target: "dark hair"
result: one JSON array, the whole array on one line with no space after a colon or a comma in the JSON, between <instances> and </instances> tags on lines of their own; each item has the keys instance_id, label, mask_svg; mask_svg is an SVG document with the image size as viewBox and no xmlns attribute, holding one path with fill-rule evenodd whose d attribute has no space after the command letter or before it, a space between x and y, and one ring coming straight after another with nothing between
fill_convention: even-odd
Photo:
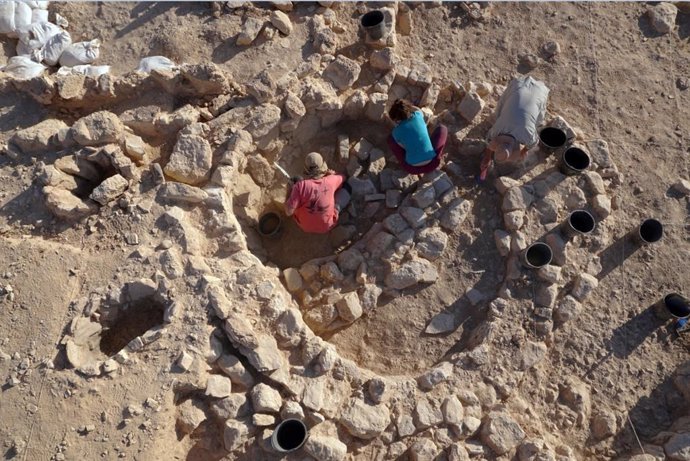
<instances>
[{"instance_id":1,"label":"dark hair","mask_svg":"<svg viewBox=\"0 0 690 461\"><path fill-rule=\"evenodd\" d=\"M402 99L396 99L388 112L391 119L395 122L400 122L406 120L411 117L416 110L414 106L408 100Z\"/></svg>"}]
</instances>

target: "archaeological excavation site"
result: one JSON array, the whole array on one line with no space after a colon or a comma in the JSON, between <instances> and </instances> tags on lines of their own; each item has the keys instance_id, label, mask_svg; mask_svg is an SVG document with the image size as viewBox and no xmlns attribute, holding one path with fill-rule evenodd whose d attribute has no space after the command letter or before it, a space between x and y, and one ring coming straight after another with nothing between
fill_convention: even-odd
<instances>
[{"instance_id":1,"label":"archaeological excavation site","mask_svg":"<svg viewBox=\"0 0 690 461\"><path fill-rule=\"evenodd\" d=\"M1 0L0 11L0 455L22 461L98 460L493 461L689 461L690 453L690 3L325 2L61 2Z\"/></svg>"}]
</instances>

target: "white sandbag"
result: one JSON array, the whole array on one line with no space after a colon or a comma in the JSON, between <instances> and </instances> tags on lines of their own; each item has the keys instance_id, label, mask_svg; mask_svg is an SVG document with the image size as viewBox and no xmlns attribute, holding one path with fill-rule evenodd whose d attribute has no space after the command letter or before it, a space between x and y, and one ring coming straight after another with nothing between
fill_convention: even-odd
<instances>
[{"instance_id":1,"label":"white sandbag","mask_svg":"<svg viewBox=\"0 0 690 461\"><path fill-rule=\"evenodd\" d=\"M16 29L15 24L15 1L0 1L0 34L14 34Z\"/></svg>"},{"instance_id":2,"label":"white sandbag","mask_svg":"<svg viewBox=\"0 0 690 461\"><path fill-rule=\"evenodd\" d=\"M49 39L58 34L63 30L58 26L49 22L39 22L37 23L33 23L21 28L17 28L16 32L20 40L28 44L31 40L35 40L38 44L38 48L42 47L43 45L47 43Z\"/></svg>"},{"instance_id":3,"label":"white sandbag","mask_svg":"<svg viewBox=\"0 0 690 461\"><path fill-rule=\"evenodd\" d=\"M30 8L35 9L33 8L38 8L38 2L34 0L18 0L16 1L21 2L27 4Z\"/></svg>"},{"instance_id":4,"label":"white sandbag","mask_svg":"<svg viewBox=\"0 0 690 461\"><path fill-rule=\"evenodd\" d=\"M101 43L99 39L95 39L90 41L74 43L67 47L65 49L60 57L59 62L61 66L73 67L78 65L89 64L93 63L98 57L100 52L99 48Z\"/></svg>"},{"instance_id":5,"label":"white sandbag","mask_svg":"<svg viewBox=\"0 0 690 461\"><path fill-rule=\"evenodd\" d=\"M16 2L15 6L14 25L15 28L14 33L27 27L31 24L32 18L32 11L30 6L25 3Z\"/></svg>"},{"instance_id":6,"label":"white sandbag","mask_svg":"<svg viewBox=\"0 0 690 461\"><path fill-rule=\"evenodd\" d=\"M42 48L43 61L50 66L56 66L65 49L72 44L71 35L66 31L62 31L51 38Z\"/></svg>"},{"instance_id":7,"label":"white sandbag","mask_svg":"<svg viewBox=\"0 0 690 461\"><path fill-rule=\"evenodd\" d=\"M0 69L1 70L11 75L17 79L23 80L41 76L45 72L46 68L44 65L33 61L29 58L24 56L16 56L9 59L8 64L4 67Z\"/></svg>"},{"instance_id":8,"label":"white sandbag","mask_svg":"<svg viewBox=\"0 0 690 461\"><path fill-rule=\"evenodd\" d=\"M36 1L34 2L37 6L35 7L38 9L47 10L50 2L48 1Z\"/></svg>"},{"instance_id":9,"label":"white sandbag","mask_svg":"<svg viewBox=\"0 0 690 461\"><path fill-rule=\"evenodd\" d=\"M139 72L149 73L153 70L172 70L177 67L174 62L166 57L162 56L149 56L151 57L146 57L140 60L139 66L136 70Z\"/></svg>"},{"instance_id":10,"label":"white sandbag","mask_svg":"<svg viewBox=\"0 0 690 461\"><path fill-rule=\"evenodd\" d=\"M49 13L47 10L38 8L34 8L33 10L32 8L32 23L48 22L49 18Z\"/></svg>"},{"instance_id":11,"label":"white sandbag","mask_svg":"<svg viewBox=\"0 0 690 461\"><path fill-rule=\"evenodd\" d=\"M55 24L63 28L63 29L67 29L69 27L69 23L66 18L57 13L55 15Z\"/></svg>"},{"instance_id":12,"label":"white sandbag","mask_svg":"<svg viewBox=\"0 0 690 461\"><path fill-rule=\"evenodd\" d=\"M111 66L105 65L98 66L88 65L79 65L72 67L61 67L56 74L60 75L81 74L95 79L102 75L110 73Z\"/></svg>"}]
</instances>

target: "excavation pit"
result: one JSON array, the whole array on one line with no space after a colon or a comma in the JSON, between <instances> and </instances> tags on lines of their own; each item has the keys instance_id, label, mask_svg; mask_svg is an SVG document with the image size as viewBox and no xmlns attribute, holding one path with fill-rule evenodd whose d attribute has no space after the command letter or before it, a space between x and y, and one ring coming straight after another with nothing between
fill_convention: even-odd
<instances>
[{"instance_id":1,"label":"excavation pit","mask_svg":"<svg viewBox=\"0 0 690 461\"><path fill-rule=\"evenodd\" d=\"M143 335L148 331L156 328L162 325L164 321L165 306L161 303L152 297L149 297L119 308L113 320L106 323L102 332L99 345L101 352L107 356L111 356L116 354L127 346L130 342Z\"/></svg>"}]
</instances>

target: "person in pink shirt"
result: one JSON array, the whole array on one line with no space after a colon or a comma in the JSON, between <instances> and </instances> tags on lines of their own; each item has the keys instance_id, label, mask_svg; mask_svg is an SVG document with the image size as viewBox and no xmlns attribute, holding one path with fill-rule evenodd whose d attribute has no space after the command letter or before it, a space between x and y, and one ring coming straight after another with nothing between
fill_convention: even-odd
<instances>
[{"instance_id":1,"label":"person in pink shirt","mask_svg":"<svg viewBox=\"0 0 690 461\"><path fill-rule=\"evenodd\" d=\"M350 200L351 188L346 182L345 176L330 170L320 154L314 152L306 155L304 169L304 179L298 180L292 186L285 204L285 211L288 216L293 216L297 224L305 233L327 233L337 225L340 212L346 207Z\"/></svg>"}]
</instances>

